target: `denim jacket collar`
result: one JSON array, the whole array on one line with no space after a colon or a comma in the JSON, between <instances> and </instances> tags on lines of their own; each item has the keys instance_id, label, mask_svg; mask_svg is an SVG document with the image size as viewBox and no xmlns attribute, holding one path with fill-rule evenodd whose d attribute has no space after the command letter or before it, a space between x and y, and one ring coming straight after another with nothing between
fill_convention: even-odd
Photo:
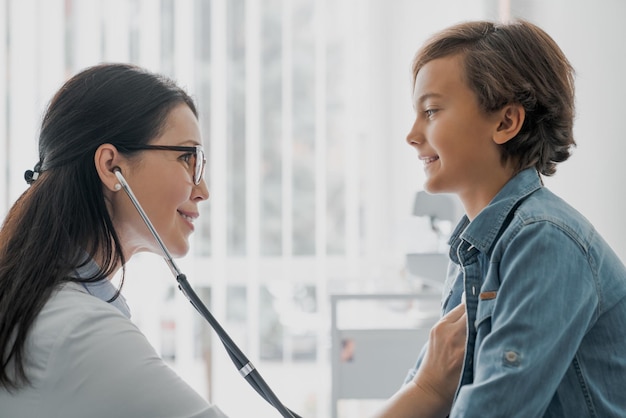
<instances>
[{"instance_id":1,"label":"denim jacket collar","mask_svg":"<svg viewBox=\"0 0 626 418\"><path fill-rule=\"evenodd\" d=\"M466 214L461 219L453 232L449 241L450 249L450 259L457 264L462 264L457 255L459 248L467 247L468 251L474 248L483 253L487 253L492 247L507 218L520 201L543 186L538 173L534 168L529 168L522 171L509 180L488 205L470 222Z\"/></svg>"}]
</instances>

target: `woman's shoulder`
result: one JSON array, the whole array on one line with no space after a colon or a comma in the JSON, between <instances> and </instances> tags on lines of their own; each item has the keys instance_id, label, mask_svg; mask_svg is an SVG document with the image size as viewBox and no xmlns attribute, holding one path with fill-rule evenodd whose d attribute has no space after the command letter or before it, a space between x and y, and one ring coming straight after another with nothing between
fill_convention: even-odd
<instances>
[{"instance_id":1,"label":"woman's shoulder","mask_svg":"<svg viewBox=\"0 0 626 418\"><path fill-rule=\"evenodd\" d=\"M105 302L89 294L80 283L68 282L59 286L52 294L40 312L30 331L27 357L29 362L29 372L34 373L34 379L47 377L43 375L38 376L38 372L48 375L52 369L53 362L62 362L64 358L68 358L80 352L90 350L90 346L97 345L103 339L111 338L120 333L130 330L140 333L136 326L116 308Z\"/></svg>"},{"instance_id":2,"label":"woman's shoulder","mask_svg":"<svg viewBox=\"0 0 626 418\"><path fill-rule=\"evenodd\" d=\"M48 334L53 338L57 339L60 335L72 333L84 327L93 328L95 323L100 323L104 321L116 323L120 326L129 326L134 327L134 325L120 310L108 303L88 293L81 283L67 282L55 289L38 316L34 324L32 332L38 335L39 344L43 335ZM114 328L107 331L115 331Z\"/></svg>"},{"instance_id":3,"label":"woman's shoulder","mask_svg":"<svg viewBox=\"0 0 626 418\"><path fill-rule=\"evenodd\" d=\"M112 309L115 311L120 311L108 303L90 293L82 283L70 281L68 281L59 285L52 294L48 302L53 305L58 302L62 303L69 301L77 302L78 304L74 308L82 308L87 307L101 311L98 308L106 310Z\"/></svg>"},{"instance_id":4,"label":"woman's shoulder","mask_svg":"<svg viewBox=\"0 0 626 418\"><path fill-rule=\"evenodd\" d=\"M28 373L34 385L10 400L17 410L27 405L45 408L49 416L77 417L89 409L91 417L119 416L148 416L223 417L218 408L211 406L177 376L163 361L138 328L116 308L88 293L80 283L66 283L55 291L42 310L29 336L28 349Z\"/></svg>"}]
</instances>

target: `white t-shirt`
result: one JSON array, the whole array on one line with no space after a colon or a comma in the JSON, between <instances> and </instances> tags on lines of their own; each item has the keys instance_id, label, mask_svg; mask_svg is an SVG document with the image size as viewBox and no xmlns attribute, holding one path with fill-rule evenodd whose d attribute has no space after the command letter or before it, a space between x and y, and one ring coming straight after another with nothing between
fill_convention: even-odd
<instances>
[{"instance_id":1,"label":"white t-shirt","mask_svg":"<svg viewBox=\"0 0 626 418\"><path fill-rule=\"evenodd\" d=\"M32 384L13 393L0 389L0 418L7 418L110 418L117 417L140 418L220 418L227 417L216 406L212 406L189 386L161 359L139 329L116 307L92 295L83 284L70 282L65 284L52 295L37 318L27 338L26 351L26 372Z\"/></svg>"}]
</instances>

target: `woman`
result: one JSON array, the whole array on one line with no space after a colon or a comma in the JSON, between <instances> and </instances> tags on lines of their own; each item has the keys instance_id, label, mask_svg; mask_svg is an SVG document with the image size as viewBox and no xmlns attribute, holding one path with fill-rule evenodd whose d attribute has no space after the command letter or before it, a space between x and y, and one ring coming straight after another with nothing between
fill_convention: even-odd
<instances>
[{"instance_id":1,"label":"woman","mask_svg":"<svg viewBox=\"0 0 626 418\"><path fill-rule=\"evenodd\" d=\"M0 395L3 416L90 417L225 417L218 407L209 404L177 376L159 357L143 335L130 320L130 312L120 292L108 281L121 269L132 256L140 252L163 253L128 197L122 190L115 172L121 172L173 256L180 257L187 253L194 220L198 217L198 204L210 197L203 176L205 162L196 109L192 99L170 80L130 65L102 64L82 71L65 83L52 100L43 121L39 141L39 162L25 176L30 186L11 208L0 231Z\"/></svg>"}]
</instances>

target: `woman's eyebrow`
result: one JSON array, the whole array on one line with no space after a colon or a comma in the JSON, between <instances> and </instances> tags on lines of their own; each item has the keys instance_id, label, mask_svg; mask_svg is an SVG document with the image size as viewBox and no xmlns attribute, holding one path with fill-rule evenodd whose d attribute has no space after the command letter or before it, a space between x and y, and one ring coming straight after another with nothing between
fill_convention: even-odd
<instances>
[{"instance_id":1,"label":"woman's eyebrow","mask_svg":"<svg viewBox=\"0 0 626 418\"><path fill-rule=\"evenodd\" d=\"M197 145L201 145L203 144L197 141L198 140L186 139L188 140L184 140L181 142L177 143L177 145L184 146L188 145L193 146Z\"/></svg>"}]
</instances>

